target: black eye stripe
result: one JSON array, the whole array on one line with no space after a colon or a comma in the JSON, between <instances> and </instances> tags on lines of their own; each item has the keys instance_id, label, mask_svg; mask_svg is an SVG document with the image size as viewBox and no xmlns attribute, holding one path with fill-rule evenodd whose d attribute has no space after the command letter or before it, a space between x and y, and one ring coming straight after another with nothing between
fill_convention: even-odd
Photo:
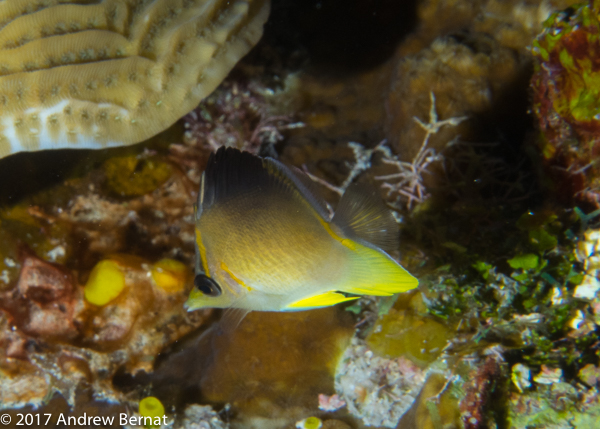
<instances>
[{"instance_id":1,"label":"black eye stripe","mask_svg":"<svg viewBox=\"0 0 600 429\"><path fill-rule=\"evenodd\" d=\"M208 296L215 297L221 295L222 291L219 285L212 279L203 274L198 274L194 279L194 284L196 288L204 294Z\"/></svg>"}]
</instances>

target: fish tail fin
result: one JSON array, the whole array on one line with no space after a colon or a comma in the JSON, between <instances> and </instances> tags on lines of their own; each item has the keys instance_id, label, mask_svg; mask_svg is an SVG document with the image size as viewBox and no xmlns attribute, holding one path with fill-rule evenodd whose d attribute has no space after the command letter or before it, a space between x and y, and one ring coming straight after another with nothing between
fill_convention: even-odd
<instances>
[{"instance_id":1,"label":"fish tail fin","mask_svg":"<svg viewBox=\"0 0 600 429\"><path fill-rule=\"evenodd\" d=\"M394 294L408 291L418 286L418 280L385 253L362 245L357 245L351 260L347 280L340 289L343 292L354 294L363 295L389 296Z\"/></svg>"},{"instance_id":2,"label":"fish tail fin","mask_svg":"<svg viewBox=\"0 0 600 429\"><path fill-rule=\"evenodd\" d=\"M418 281L409 273L388 255L385 251L398 249L398 225L389 209L381 199L377 190L365 184L352 184L346 191L340 201L331 223L341 231L346 239L341 240L343 244L350 249L351 253L347 278L339 290L343 292L360 295L370 295L387 296L407 291L417 287Z\"/></svg>"}]
</instances>

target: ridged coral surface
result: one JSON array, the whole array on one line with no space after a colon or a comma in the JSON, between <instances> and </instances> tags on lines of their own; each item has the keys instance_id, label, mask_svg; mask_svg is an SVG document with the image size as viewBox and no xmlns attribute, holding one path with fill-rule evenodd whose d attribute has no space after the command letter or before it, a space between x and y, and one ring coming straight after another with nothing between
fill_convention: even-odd
<instances>
[{"instance_id":1,"label":"ridged coral surface","mask_svg":"<svg viewBox=\"0 0 600 429\"><path fill-rule=\"evenodd\" d=\"M12 0L0 3L0 158L21 151L31 151L55 148L98 148L136 143L160 132L191 110L221 82L236 63L259 39L269 11L269 0L106 0L98 2L54 0Z\"/></svg>"}]
</instances>

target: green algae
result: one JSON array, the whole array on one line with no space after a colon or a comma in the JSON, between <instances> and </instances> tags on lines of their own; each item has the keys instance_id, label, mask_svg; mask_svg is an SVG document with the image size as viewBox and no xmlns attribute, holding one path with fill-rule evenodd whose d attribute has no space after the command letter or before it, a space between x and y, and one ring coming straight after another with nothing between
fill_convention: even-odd
<instances>
[{"instance_id":1,"label":"green algae","mask_svg":"<svg viewBox=\"0 0 600 429\"><path fill-rule=\"evenodd\" d=\"M540 261L538 256L534 254L528 253L529 254L519 255L507 260L507 263L514 269L532 270L538 267Z\"/></svg>"},{"instance_id":2,"label":"green algae","mask_svg":"<svg viewBox=\"0 0 600 429\"><path fill-rule=\"evenodd\" d=\"M428 313L459 326L459 337L467 335L472 346L484 348L491 343L501 343L507 348L506 357L517 362L524 362L535 367L543 364L568 365L578 368L593 359L592 346L595 334L590 333L575 337L567 335L572 331L572 321L578 311L585 310L587 303L573 297L573 291L583 278L583 269L574 252L580 228L577 216L572 212L557 212L541 210L536 213L526 212L515 223L516 228L511 239L512 252L502 258L483 258L477 254L461 255L457 265L444 265L421 278ZM467 264L470 269L462 269Z\"/></svg>"},{"instance_id":3,"label":"green algae","mask_svg":"<svg viewBox=\"0 0 600 429\"><path fill-rule=\"evenodd\" d=\"M600 419L600 404L598 400L598 392L590 392L584 395L569 383L559 382L549 385L540 385L537 390L515 395L510 399L508 420L511 428L518 429L538 428L557 429L595 429Z\"/></svg>"}]
</instances>

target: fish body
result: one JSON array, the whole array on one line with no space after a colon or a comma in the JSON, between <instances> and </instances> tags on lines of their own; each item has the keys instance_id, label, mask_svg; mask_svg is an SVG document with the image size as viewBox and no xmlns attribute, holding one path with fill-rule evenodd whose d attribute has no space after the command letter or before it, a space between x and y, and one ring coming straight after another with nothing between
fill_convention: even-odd
<instances>
[{"instance_id":1,"label":"fish body","mask_svg":"<svg viewBox=\"0 0 600 429\"><path fill-rule=\"evenodd\" d=\"M210 159L203 176L196 216L196 236L197 254L196 285L185 305L190 310L207 307L236 308L248 311L290 311L322 307L354 299L344 294L390 295L417 287L417 280L388 255L364 237L383 244L395 243L396 224L390 212L381 201L357 188L343 196L335 216L331 220L322 203L311 193L305 177L270 158L260 158L232 148L221 148Z\"/></svg>"}]
</instances>

